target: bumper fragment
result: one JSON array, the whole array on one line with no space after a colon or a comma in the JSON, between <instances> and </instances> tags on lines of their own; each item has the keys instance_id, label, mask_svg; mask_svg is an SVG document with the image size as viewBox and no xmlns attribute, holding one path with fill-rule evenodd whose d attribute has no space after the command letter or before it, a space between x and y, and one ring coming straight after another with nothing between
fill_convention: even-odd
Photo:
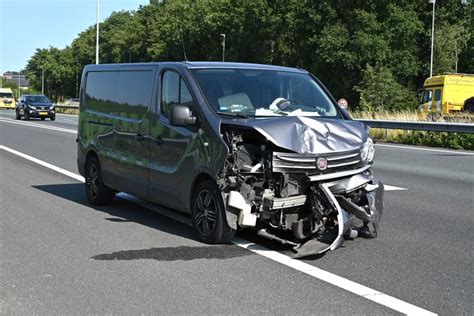
<instances>
[{"instance_id":1,"label":"bumper fragment","mask_svg":"<svg viewBox=\"0 0 474 316\"><path fill-rule=\"evenodd\" d=\"M381 181L367 177L365 182L362 187L364 191L367 202L366 209L352 202L345 196L341 195L343 184L356 183L360 189L361 179L345 179L328 183L321 184L320 187L330 202L337 211L337 232L332 232L332 241L327 242L314 239L310 239L304 243L293 248L295 254L295 258L321 254L327 251L336 249L342 246L346 236L353 238L359 235L366 237L376 237L378 228L383 211L383 206L384 187ZM363 223L362 227L354 227L353 222L354 218L358 218ZM346 186L345 190L350 191L354 188Z\"/></svg>"}]
</instances>

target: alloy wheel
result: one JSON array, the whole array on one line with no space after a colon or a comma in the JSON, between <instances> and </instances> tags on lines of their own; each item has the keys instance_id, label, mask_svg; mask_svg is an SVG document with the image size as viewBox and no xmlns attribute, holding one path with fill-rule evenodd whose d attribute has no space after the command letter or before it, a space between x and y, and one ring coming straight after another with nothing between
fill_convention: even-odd
<instances>
[{"instance_id":1,"label":"alloy wheel","mask_svg":"<svg viewBox=\"0 0 474 316\"><path fill-rule=\"evenodd\" d=\"M96 166L92 164L89 168L89 177L88 182L89 186L88 186L90 197L94 199L96 198L99 192L99 179L98 170Z\"/></svg>"},{"instance_id":2,"label":"alloy wheel","mask_svg":"<svg viewBox=\"0 0 474 316\"><path fill-rule=\"evenodd\" d=\"M217 207L216 202L210 191L206 190L201 190L197 196L195 202L195 221L196 227L202 235L208 235L212 233L215 227L217 218Z\"/></svg>"}]
</instances>

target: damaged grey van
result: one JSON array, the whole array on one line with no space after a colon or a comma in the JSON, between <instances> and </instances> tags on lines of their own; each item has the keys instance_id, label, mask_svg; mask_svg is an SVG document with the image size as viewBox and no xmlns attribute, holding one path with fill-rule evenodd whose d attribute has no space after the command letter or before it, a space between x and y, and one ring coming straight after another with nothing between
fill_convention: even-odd
<instances>
[{"instance_id":1,"label":"damaged grey van","mask_svg":"<svg viewBox=\"0 0 474 316\"><path fill-rule=\"evenodd\" d=\"M88 199L94 206L110 203L116 192L125 192L149 201L190 214L197 237L205 243L224 243L230 240L238 229L251 228L261 236L292 246L298 258L340 248L346 237L376 237L383 206L383 184L373 177L371 168L374 157L374 142L368 135L368 127L351 119L337 104L322 84L305 70L267 65L211 62L160 63L89 65L84 68L81 85L78 133L78 170L86 179L85 187Z\"/></svg>"}]
</instances>

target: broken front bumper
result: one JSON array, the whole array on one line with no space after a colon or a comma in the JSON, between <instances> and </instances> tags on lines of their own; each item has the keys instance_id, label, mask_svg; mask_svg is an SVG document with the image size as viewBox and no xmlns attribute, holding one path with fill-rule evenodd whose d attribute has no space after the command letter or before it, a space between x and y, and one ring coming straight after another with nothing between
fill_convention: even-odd
<instances>
[{"instance_id":1,"label":"broken front bumper","mask_svg":"<svg viewBox=\"0 0 474 316\"><path fill-rule=\"evenodd\" d=\"M363 228L365 236L370 237L376 237L381 216L383 212L383 203L384 187L381 181L371 178L368 174L360 173L348 178L319 184L319 186L337 212L337 235L332 242L326 243L313 239L294 248L296 253L295 257L302 257L312 255L321 254L327 251L339 248L344 242L344 236L355 238L359 234L358 230L353 229L353 222L354 218L358 218L364 224ZM356 190L363 190L367 199L367 207L365 209L349 200L345 195Z\"/></svg>"}]
</instances>

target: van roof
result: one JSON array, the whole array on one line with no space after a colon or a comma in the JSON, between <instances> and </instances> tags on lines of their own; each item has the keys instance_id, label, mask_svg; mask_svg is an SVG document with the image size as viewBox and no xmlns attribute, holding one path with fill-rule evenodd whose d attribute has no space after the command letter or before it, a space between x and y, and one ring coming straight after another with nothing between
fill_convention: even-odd
<instances>
[{"instance_id":1,"label":"van roof","mask_svg":"<svg viewBox=\"0 0 474 316\"><path fill-rule=\"evenodd\" d=\"M424 85L424 87L442 86L449 82L450 83L462 84L467 85L474 85L474 75L470 74L460 74L454 73L452 74L447 74L435 76L426 79Z\"/></svg>"},{"instance_id":2,"label":"van roof","mask_svg":"<svg viewBox=\"0 0 474 316\"><path fill-rule=\"evenodd\" d=\"M0 92L4 93L7 92L8 94L8 92L12 93L12 89L10 88L0 88Z\"/></svg>"},{"instance_id":3,"label":"van roof","mask_svg":"<svg viewBox=\"0 0 474 316\"><path fill-rule=\"evenodd\" d=\"M250 69L271 70L297 72L302 72L306 73L307 71L300 69L288 67L272 65L262 64L247 63L229 62L184 62L183 64L187 65L189 69L190 68L231 68Z\"/></svg>"},{"instance_id":4,"label":"van roof","mask_svg":"<svg viewBox=\"0 0 474 316\"><path fill-rule=\"evenodd\" d=\"M280 66L271 65L263 64L245 63L233 62L196 62L184 61L182 62L162 62L140 63L109 64L92 64L86 66L87 70L101 69L106 68L113 68L117 66L156 66L164 64L170 64L179 65L189 69L201 69L205 68L214 69L218 68L223 69L230 69L232 68L247 69L270 70L292 72L307 73L307 71L302 69Z\"/></svg>"}]
</instances>

